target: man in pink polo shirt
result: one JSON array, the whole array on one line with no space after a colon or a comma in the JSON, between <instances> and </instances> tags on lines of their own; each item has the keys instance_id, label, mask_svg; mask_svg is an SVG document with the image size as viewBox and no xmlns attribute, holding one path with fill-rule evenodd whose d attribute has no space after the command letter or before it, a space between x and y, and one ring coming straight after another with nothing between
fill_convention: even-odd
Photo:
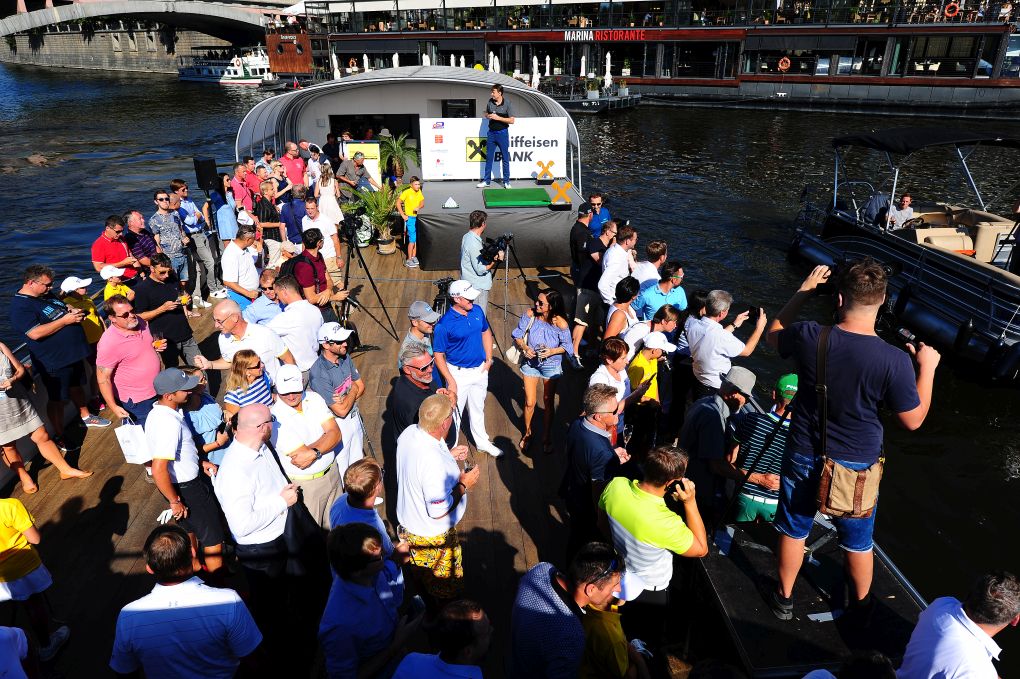
<instances>
[{"instance_id":1,"label":"man in pink polo shirt","mask_svg":"<svg viewBox=\"0 0 1020 679\"><path fill-rule=\"evenodd\" d=\"M300 157L298 145L291 141L285 142L285 153L280 159L281 164L283 165L288 179L293 185L304 184L304 177L306 169L305 161Z\"/></svg>"},{"instance_id":2,"label":"man in pink polo shirt","mask_svg":"<svg viewBox=\"0 0 1020 679\"><path fill-rule=\"evenodd\" d=\"M245 180L248 173L247 169L244 163L236 163L233 168L234 175L230 182L231 189L237 206L249 212L253 209L253 196L251 192L248 188Z\"/></svg>"},{"instance_id":3,"label":"man in pink polo shirt","mask_svg":"<svg viewBox=\"0 0 1020 679\"><path fill-rule=\"evenodd\" d=\"M167 345L166 339L154 340L147 323L134 313L133 306L123 295L114 295L104 302L110 324L99 341L97 352L97 378L99 389L105 401L115 414L122 419L129 417L139 424L143 424L156 399L153 381L161 369L158 351L162 351Z\"/></svg>"},{"instance_id":4,"label":"man in pink polo shirt","mask_svg":"<svg viewBox=\"0 0 1020 679\"><path fill-rule=\"evenodd\" d=\"M92 261L94 268L98 272L108 265L124 269L123 280L128 281L133 281L137 273L135 267L139 266L139 262L132 254L124 239L125 224L119 215L112 215L107 218L102 234L94 242L91 249Z\"/></svg>"},{"instance_id":5,"label":"man in pink polo shirt","mask_svg":"<svg viewBox=\"0 0 1020 679\"><path fill-rule=\"evenodd\" d=\"M247 173L244 179L246 185L253 197L253 201L257 201L261 193L260 185L264 178L260 173L260 168L257 168L253 157L249 156L244 156L243 161L246 167ZM267 173L265 176L268 176L268 168L261 171Z\"/></svg>"}]
</instances>

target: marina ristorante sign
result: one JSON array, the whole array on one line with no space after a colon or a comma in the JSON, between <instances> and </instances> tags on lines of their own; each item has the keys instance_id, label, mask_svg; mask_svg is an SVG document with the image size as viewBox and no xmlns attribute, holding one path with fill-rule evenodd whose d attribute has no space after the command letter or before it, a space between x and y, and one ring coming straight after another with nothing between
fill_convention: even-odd
<instances>
[{"instance_id":1,"label":"marina ristorante sign","mask_svg":"<svg viewBox=\"0 0 1020 679\"><path fill-rule=\"evenodd\" d=\"M564 41L575 41L579 42L598 41L606 41L610 42L621 41L644 41L646 32L644 29L622 30L603 30L581 29L579 30L568 30L564 31Z\"/></svg>"}]
</instances>

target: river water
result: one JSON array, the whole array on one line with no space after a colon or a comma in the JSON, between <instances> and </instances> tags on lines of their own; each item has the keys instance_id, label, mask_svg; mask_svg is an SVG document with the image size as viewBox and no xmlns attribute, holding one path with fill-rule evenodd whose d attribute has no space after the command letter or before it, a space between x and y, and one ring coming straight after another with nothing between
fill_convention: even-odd
<instances>
[{"instance_id":1,"label":"river water","mask_svg":"<svg viewBox=\"0 0 1020 679\"><path fill-rule=\"evenodd\" d=\"M585 188L603 190L613 215L633 219L643 241L657 236L669 241L671 256L683 260L687 290L724 288L734 293L737 308L753 303L773 315L797 287L806 270L788 263L784 253L804 183L825 186L831 179L830 138L839 134L910 124L910 120L834 114L645 107L614 117L589 117L578 120L586 166ZM59 279L67 275L89 276L89 245L100 232L105 217L131 207L150 214L152 191L174 176L193 181L192 156L211 156L224 163L231 159L235 133L242 116L267 94L174 81L165 77L0 67L0 167L15 166L12 174L0 174L4 188L0 224L0 287L11 293L20 285L20 271L31 261L55 267ZM963 596L974 577L993 568L1020 571L1020 547L1011 538L1020 518L1020 400L1015 389L986 387L967 378L966 372L944 364L938 371L932 411L920 432L887 429L888 465L877 524L877 539L927 599L948 595ZM785 363L764 346L747 363L765 384L785 371ZM1009 629L996 640L1005 648L1002 676L1020 675L1020 639ZM916 196L942 197L930 189L942 163L933 160L917 168L924 180L907 185ZM46 167L31 167L18 160L37 152L52 160ZM983 168L1000 183L1011 174L1007 165ZM0 318L0 337L16 345L5 316ZM820 300L806 311L821 320L829 313Z\"/></svg>"}]
</instances>

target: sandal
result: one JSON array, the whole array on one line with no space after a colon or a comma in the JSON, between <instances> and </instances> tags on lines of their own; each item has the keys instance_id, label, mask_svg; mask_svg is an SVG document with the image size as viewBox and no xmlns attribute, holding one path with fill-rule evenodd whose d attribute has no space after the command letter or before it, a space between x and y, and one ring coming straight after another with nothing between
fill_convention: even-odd
<instances>
[{"instance_id":1,"label":"sandal","mask_svg":"<svg viewBox=\"0 0 1020 679\"><path fill-rule=\"evenodd\" d=\"M519 443L519 448L522 452L526 451L530 444L532 434L529 432L522 436Z\"/></svg>"}]
</instances>

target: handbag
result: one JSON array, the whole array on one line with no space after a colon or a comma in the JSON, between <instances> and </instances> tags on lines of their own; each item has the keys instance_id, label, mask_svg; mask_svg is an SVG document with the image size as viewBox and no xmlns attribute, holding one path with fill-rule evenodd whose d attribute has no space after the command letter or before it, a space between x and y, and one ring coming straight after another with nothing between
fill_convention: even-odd
<instances>
[{"instance_id":1,"label":"handbag","mask_svg":"<svg viewBox=\"0 0 1020 679\"><path fill-rule=\"evenodd\" d=\"M297 502L288 508L284 531L281 537L287 558L286 571L288 575L299 576L328 576L325 538L323 536L323 531L299 495ZM274 446L268 440L265 445L271 452L282 474L288 483L293 483L286 472Z\"/></svg>"},{"instance_id":2,"label":"handbag","mask_svg":"<svg viewBox=\"0 0 1020 679\"><path fill-rule=\"evenodd\" d=\"M130 464L143 464L152 460L145 435L143 426L136 423L129 417L124 420L121 425L114 430L117 439L119 443L126 462Z\"/></svg>"},{"instance_id":3,"label":"handbag","mask_svg":"<svg viewBox=\"0 0 1020 679\"><path fill-rule=\"evenodd\" d=\"M512 342L510 346L504 352L508 363L519 367L525 359L522 351L516 344L516 342ZM535 320L535 316L532 315L522 338L526 346L531 328Z\"/></svg>"},{"instance_id":4,"label":"handbag","mask_svg":"<svg viewBox=\"0 0 1020 679\"><path fill-rule=\"evenodd\" d=\"M817 493L817 506L820 513L837 518L870 518L877 503L879 488L885 461L884 456L865 470L854 470L827 456L827 386L825 382L825 373L828 343L832 327L827 325L821 329L818 340L816 371L816 388L820 426L820 441L823 465Z\"/></svg>"}]
</instances>

